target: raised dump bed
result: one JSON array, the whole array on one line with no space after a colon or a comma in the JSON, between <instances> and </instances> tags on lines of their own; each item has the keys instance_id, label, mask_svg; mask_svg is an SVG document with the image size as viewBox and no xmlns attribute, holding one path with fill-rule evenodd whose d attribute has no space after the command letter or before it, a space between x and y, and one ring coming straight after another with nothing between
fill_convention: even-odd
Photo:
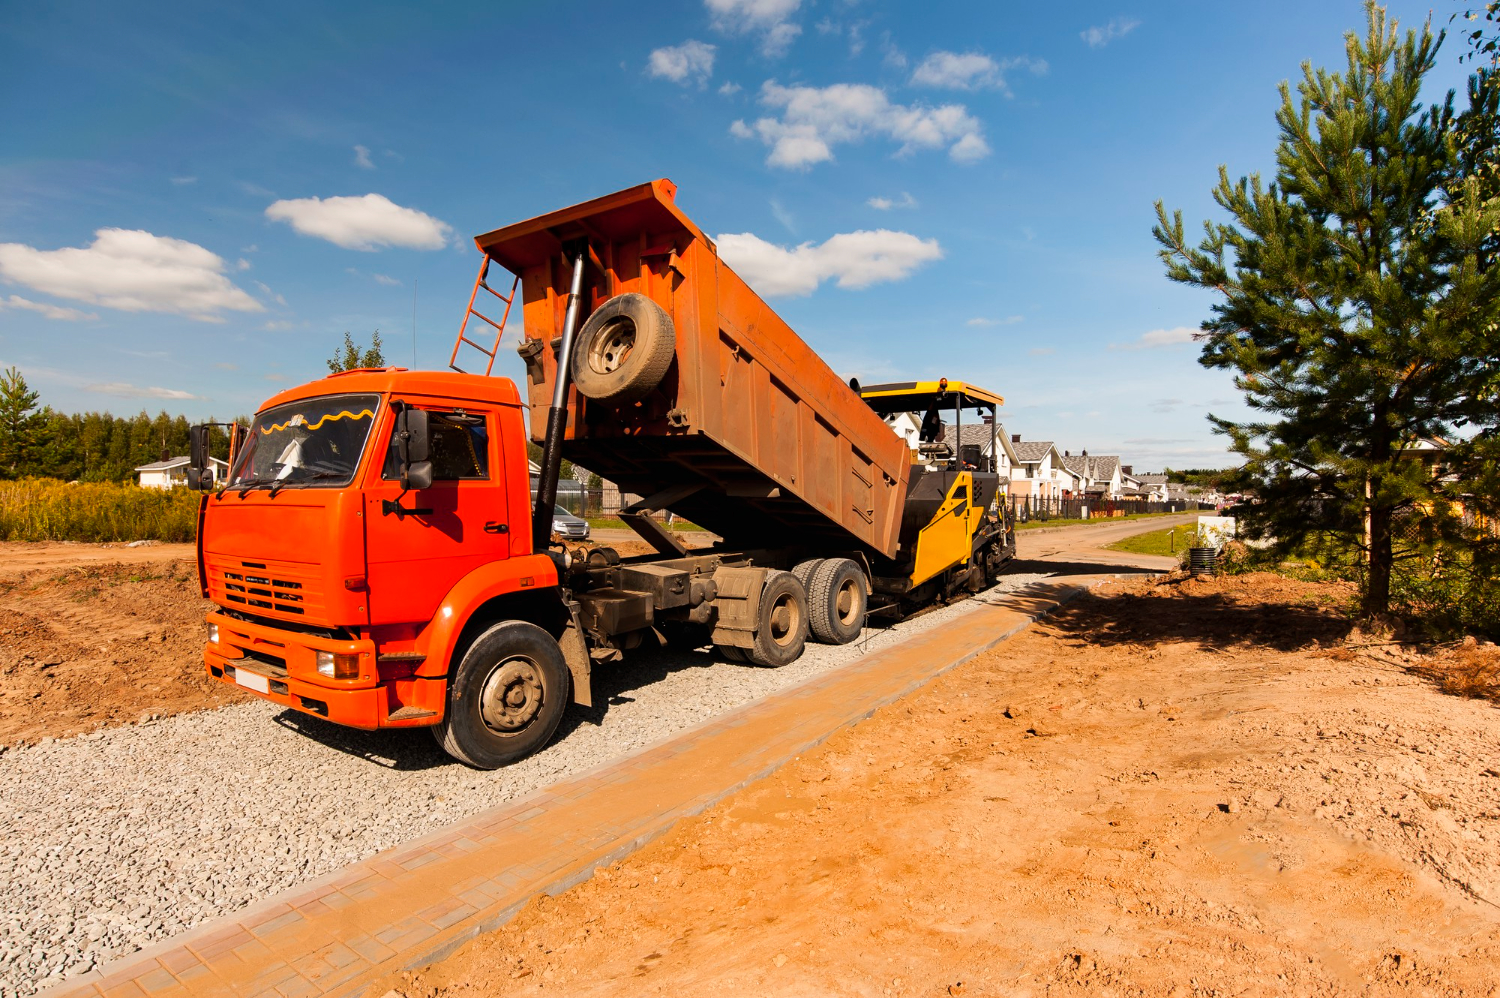
<instances>
[{"instance_id":1,"label":"raised dump bed","mask_svg":"<svg viewBox=\"0 0 1500 998\"><path fill-rule=\"evenodd\" d=\"M586 239L587 261L573 371L580 382L569 389L564 456L618 484L624 492L658 498L657 504L710 529L737 548L805 547L823 552L868 551L892 558L897 550L910 461L906 445L718 255L716 246L675 204L675 185L659 180L480 235L475 244L492 260L520 277L532 438L544 440L575 253Z\"/></svg>"}]
</instances>

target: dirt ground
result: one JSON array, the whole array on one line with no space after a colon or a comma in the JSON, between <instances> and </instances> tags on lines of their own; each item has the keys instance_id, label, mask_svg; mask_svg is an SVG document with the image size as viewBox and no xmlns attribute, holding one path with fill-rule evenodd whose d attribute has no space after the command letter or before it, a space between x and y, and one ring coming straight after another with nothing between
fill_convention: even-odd
<instances>
[{"instance_id":1,"label":"dirt ground","mask_svg":"<svg viewBox=\"0 0 1500 998\"><path fill-rule=\"evenodd\" d=\"M203 619L211 604L199 597L195 560L169 559L142 557L126 565L100 556L154 552L156 548L108 549L100 545L35 545L7 545L0 560L0 690L0 745L28 742L224 704L234 700L234 692L205 678L202 665ZM55 559L71 554L71 567L64 567Z\"/></svg>"},{"instance_id":2,"label":"dirt ground","mask_svg":"<svg viewBox=\"0 0 1500 998\"><path fill-rule=\"evenodd\" d=\"M380 983L407 998L452 998L559 991L571 994L1032 995L1500 995L1500 713L1493 702L1449 696L1419 670L1443 669L1446 658L1426 659L1348 631L1345 589L1263 576L1115 583L963 666L558 897L536 899L503 930L478 938L445 962ZM1495 662L1495 648L1467 648L1461 655Z\"/></svg>"}]
</instances>

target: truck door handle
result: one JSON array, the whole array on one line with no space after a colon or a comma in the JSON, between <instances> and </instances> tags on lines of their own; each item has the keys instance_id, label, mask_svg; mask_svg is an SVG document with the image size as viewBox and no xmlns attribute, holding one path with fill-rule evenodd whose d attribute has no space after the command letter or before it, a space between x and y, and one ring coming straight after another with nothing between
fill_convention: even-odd
<instances>
[{"instance_id":1,"label":"truck door handle","mask_svg":"<svg viewBox=\"0 0 1500 998\"><path fill-rule=\"evenodd\" d=\"M508 524L502 522L492 521L486 521L483 526L484 531L490 533L504 534L508 532Z\"/></svg>"}]
</instances>

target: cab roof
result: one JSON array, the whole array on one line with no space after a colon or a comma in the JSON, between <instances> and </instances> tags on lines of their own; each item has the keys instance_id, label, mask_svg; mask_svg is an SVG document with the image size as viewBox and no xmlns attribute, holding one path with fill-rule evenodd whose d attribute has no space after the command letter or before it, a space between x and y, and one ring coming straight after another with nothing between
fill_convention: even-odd
<instances>
[{"instance_id":1,"label":"cab roof","mask_svg":"<svg viewBox=\"0 0 1500 998\"><path fill-rule=\"evenodd\" d=\"M327 395L369 393L416 395L518 407L522 404L515 383L507 378L442 371L413 371L403 367L356 369L337 373L288 389L268 399L258 411L288 403Z\"/></svg>"},{"instance_id":2,"label":"cab roof","mask_svg":"<svg viewBox=\"0 0 1500 998\"><path fill-rule=\"evenodd\" d=\"M928 380L863 386L858 389L860 395L875 411L883 415L906 411L924 411L936 401L944 406L979 407L993 407L998 409L1004 405L1003 397L973 384L948 379Z\"/></svg>"}]
</instances>

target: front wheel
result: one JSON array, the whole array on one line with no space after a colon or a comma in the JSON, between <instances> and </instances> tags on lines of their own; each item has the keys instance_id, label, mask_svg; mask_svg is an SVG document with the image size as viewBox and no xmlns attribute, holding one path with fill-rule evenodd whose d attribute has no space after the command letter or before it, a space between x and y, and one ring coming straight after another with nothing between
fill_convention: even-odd
<instances>
[{"instance_id":1,"label":"front wheel","mask_svg":"<svg viewBox=\"0 0 1500 998\"><path fill-rule=\"evenodd\" d=\"M566 708L570 675L559 644L544 629L525 621L507 621L491 626L472 642L450 680L444 720L432 731L440 746L451 756L475 768L492 770L523 758L541 749L555 734Z\"/></svg>"}]
</instances>

